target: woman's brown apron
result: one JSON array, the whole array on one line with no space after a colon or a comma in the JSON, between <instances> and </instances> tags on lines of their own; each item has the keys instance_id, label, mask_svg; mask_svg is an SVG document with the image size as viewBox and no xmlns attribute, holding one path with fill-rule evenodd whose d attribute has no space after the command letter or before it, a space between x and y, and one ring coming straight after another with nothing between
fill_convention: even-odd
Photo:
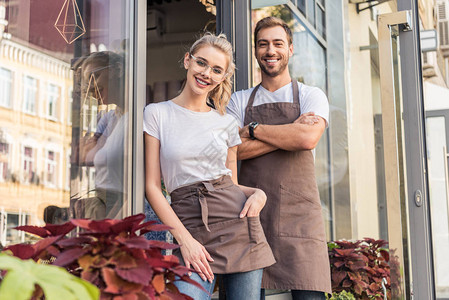
<instances>
[{"instance_id":1,"label":"woman's brown apron","mask_svg":"<svg viewBox=\"0 0 449 300\"><path fill-rule=\"evenodd\" d=\"M255 158L242 161L239 179L242 185L260 188L267 194L267 202L260 215L261 221L265 234L275 256L277 263L265 269L262 284L262 288L275 289L289 289L321 291L331 293L330 268L324 227L318 190L315 177L314 158L311 150L297 151L286 151L280 149ZM292 81L294 99L293 103L284 102L280 103L271 103L253 106L254 101L259 85L253 90L246 108L244 124L246 125L253 121L263 124L276 125L291 123L300 116L300 107L298 85L297 81Z\"/></svg>"},{"instance_id":2,"label":"woman's brown apron","mask_svg":"<svg viewBox=\"0 0 449 300\"><path fill-rule=\"evenodd\" d=\"M171 206L183 224L195 239L199 241L206 249L214 260L210 265L215 274L225 274L249 271L267 267L275 263L274 257L263 232L259 217L251 217L239 218L240 213L247 199L239 187L234 184L229 176L223 176L219 179L201 182L178 188L171 193ZM183 262L180 250L176 249L173 253Z\"/></svg>"}]
</instances>

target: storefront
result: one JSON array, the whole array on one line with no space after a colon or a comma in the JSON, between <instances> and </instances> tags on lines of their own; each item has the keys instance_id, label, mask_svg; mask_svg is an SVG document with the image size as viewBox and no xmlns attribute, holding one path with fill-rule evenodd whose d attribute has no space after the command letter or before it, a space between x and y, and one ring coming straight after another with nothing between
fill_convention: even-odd
<instances>
[{"instance_id":1,"label":"storefront","mask_svg":"<svg viewBox=\"0 0 449 300\"><path fill-rule=\"evenodd\" d=\"M96 0L1 0L0 8L0 241L4 246L32 238L9 228L16 225L63 221L70 217L117 218L148 210L144 196L143 136L142 132L143 110L146 104L171 99L181 89L184 73L180 61L188 47L202 31L225 32L235 48L236 74L234 88L238 90L252 87L260 81L260 71L253 55L253 28L260 18L271 15L282 18L292 27L294 52L289 65L292 77L306 84L319 87L328 95L330 106L330 124L316 149L315 160L318 184L328 240L372 238L387 240L397 262L396 289L393 294L404 299L449 299L449 213L448 158L449 78L449 2L445 0L251 0L150 0L146 1ZM434 48L420 49L420 32L435 29L438 41Z\"/></svg>"}]
</instances>

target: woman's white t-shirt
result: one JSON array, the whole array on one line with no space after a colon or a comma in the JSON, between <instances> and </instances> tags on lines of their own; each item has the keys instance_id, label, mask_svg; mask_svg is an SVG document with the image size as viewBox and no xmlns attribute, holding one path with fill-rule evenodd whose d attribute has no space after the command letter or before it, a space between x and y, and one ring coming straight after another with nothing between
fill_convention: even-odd
<instances>
[{"instance_id":1,"label":"woman's white t-shirt","mask_svg":"<svg viewBox=\"0 0 449 300\"><path fill-rule=\"evenodd\" d=\"M228 114L221 115L214 109L208 112L195 112L178 105L171 101L146 105L144 113L144 132L160 140L160 160L162 176L167 189L169 193L177 188L197 182L216 179L224 175L231 175L231 170L226 167L227 152L229 148L241 144L237 122L234 117Z\"/></svg>"}]
</instances>

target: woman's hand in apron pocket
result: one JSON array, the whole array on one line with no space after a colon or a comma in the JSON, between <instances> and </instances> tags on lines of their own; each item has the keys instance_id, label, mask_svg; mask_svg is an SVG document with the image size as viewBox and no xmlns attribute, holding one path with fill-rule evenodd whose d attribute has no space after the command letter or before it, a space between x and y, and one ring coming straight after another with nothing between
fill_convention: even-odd
<instances>
[{"instance_id":1,"label":"woman's hand in apron pocket","mask_svg":"<svg viewBox=\"0 0 449 300\"><path fill-rule=\"evenodd\" d=\"M213 259L203 245L201 245L195 238L191 237L184 242L180 248L183 259L187 268L193 267L197 271L199 276L205 281L207 280L212 283L214 275L210 266L209 262L215 261Z\"/></svg>"},{"instance_id":2,"label":"woman's hand in apron pocket","mask_svg":"<svg viewBox=\"0 0 449 300\"><path fill-rule=\"evenodd\" d=\"M240 218L249 217L254 217L259 216L261 210L262 210L265 205L267 198L265 192L259 189L254 189L254 192L248 197L242 210L240 213Z\"/></svg>"}]
</instances>

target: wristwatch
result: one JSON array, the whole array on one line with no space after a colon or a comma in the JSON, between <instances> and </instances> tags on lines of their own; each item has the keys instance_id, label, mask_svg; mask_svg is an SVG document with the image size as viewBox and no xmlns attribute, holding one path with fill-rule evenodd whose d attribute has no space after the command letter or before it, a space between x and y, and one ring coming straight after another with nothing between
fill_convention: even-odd
<instances>
[{"instance_id":1,"label":"wristwatch","mask_svg":"<svg viewBox=\"0 0 449 300\"><path fill-rule=\"evenodd\" d=\"M248 124L250 139L254 140L257 138L254 136L254 132L255 128L260 124L257 122L252 122Z\"/></svg>"}]
</instances>

